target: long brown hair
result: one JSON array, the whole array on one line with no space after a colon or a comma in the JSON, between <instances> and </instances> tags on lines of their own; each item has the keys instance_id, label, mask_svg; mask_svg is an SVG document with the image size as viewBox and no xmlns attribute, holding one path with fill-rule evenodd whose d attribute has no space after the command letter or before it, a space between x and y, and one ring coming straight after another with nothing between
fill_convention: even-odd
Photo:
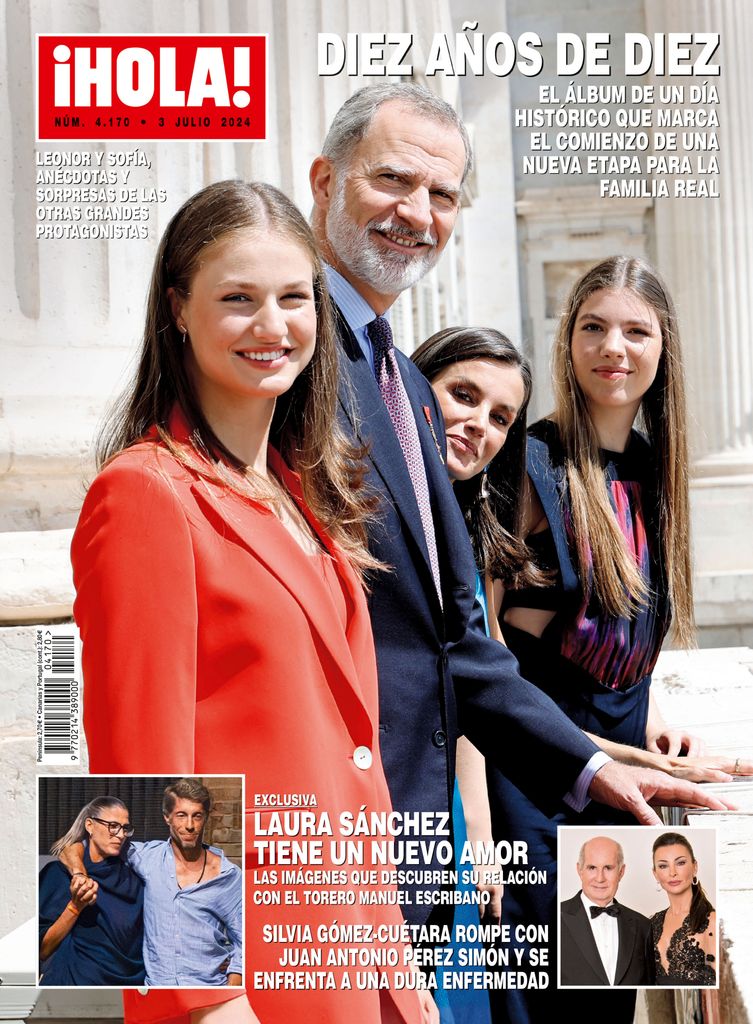
<instances>
[{"instance_id":1,"label":"long brown hair","mask_svg":"<svg viewBox=\"0 0 753 1024\"><path fill-rule=\"evenodd\" d=\"M542 585L545 581L543 574L531 561L529 550L521 538L521 496L526 470L526 416L532 388L531 372L528 363L507 337L495 329L482 327L455 327L439 331L422 344L410 357L430 383L446 367L461 361L487 359L518 368L524 385L524 401L508 433L504 446L489 464L486 473L480 473L466 481L455 481L453 490L463 513L479 568L493 579L501 579L506 586Z\"/></svg>"},{"instance_id":2,"label":"long brown hair","mask_svg":"<svg viewBox=\"0 0 753 1024\"><path fill-rule=\"evenodd\" d=\"M594 266L575 284L567 300L553 348L553 375L556 419L564 448L579 576L585 589L591 587L606 615L627 616L649 598L647 583L630 553L612 511L600 457L598 437L588 409L587 400L575 377L571 351L573 329L581 306L592 294L603 289L628 289L653 309L661 326L662 350L656 377L641 401L642 424L651 446L656 475L655 488L661 560L673 612L673 638L682 647L695 646L690 544L689 482L684 381L677 320L671 297L653 268L642 259L616 255Z\"/></svg>"},{"instance_id":3,"label":"long brown hair","mask_svg":"<svg viewBox=\"0 0 753 1024\"><path fill-rule=\"evenodd\" d=\"M688 927L690 934L697 934L705 930L708 926L708 916L715 910L705 893L697 875L691 885L692 895L691 904L688 916ZM652 848L653 864L655 868L656 853L659 848L674 845L682 845L687 851L691 860L695 865L696 861L692 847L689 841L683 834L671 832L660 835L655 841Z\"/></svg>"},{"instance_id":4,"label":"long brown hair","mask_svg":"<svg viewBox=\"0 0 753 1024\"><path fill-rule=\"evenodd\" d=\"M277 232L299 245L311 259L317 330L315 352L290 389L276 400L270 436L286 461L300 476L306 503L335 540L340 543L358 570L376 565L366 547L365 520L373 505L363 492L362 452L349 443L339 428L336 417L338 372L335 334L323 267L310 227L297 208L282 192L267 184L230 180L211 184L188 199L171 220L158 246L150 285L142 347L135 380L113 409L98 440L97 453L99 467L120 451L140 441L153 426L169 451L188 468L243 493L273 504L275 495L219 440L206 420L185 364L183 338L175 322L169 296L171 288L179 298L188 296L193 276L213 245L237 230L250 228L261 233ZM190 429L191 446L179 445L169 432L169 417L177 405Z\"/></svg>"}]
</instances>

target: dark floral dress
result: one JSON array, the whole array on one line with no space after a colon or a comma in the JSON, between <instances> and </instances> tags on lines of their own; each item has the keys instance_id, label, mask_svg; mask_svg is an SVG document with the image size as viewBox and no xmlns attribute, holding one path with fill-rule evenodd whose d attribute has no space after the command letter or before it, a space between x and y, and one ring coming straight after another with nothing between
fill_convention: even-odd
<instances>
[{"instance_id":1,"label":"dark floral dress","mask_svg":"<svg viewBox=\"0 0 753 1024\"><path fill-rule=\"evenodd\" d=\"M684 920L681 926L672 935L667 951L667 961L668 971L664 968L658 946L663 929L667 909L655 913L651 919L655 972L655 984L662 986L714 986L716 982L715 957L705 952L689 929L688 918ZM709 917L707 914L698 934L704 933L709 928Z\"/></svg>"}]
</instances>

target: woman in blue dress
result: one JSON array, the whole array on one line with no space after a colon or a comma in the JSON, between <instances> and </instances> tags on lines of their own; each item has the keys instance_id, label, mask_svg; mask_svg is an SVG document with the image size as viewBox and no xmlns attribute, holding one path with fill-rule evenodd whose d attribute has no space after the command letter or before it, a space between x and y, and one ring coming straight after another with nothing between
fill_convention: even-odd
<instances>
[{"instance_id":1,"label":"woman in blue dress","mask_svg":"<svg viewBox=\"0 0 753 1024\"><path fill-rule=\"evenodd\" d=\"M51 853L56 856L69 844L84 840L84 864L89 878L97 882L97 888L88 883L73 897L70 891L71 877L59 861L48 863L40 873L39 898L40 984L44 986L137 986L143 984L145 974L142 952L143 930L143 882L120 857L121 848L133 832L127 806L116 797L106 796L93 800L80 811L69 831L52 846Z\"/></svg>"},{"instance_id":2,"label":"woman in blue dress","mask_svg":"<svg viewBox=\"0 0 753 1024\"><path fill-rule=\"evenodd\" d=\"M491 328L450 328L433 335L411 357L434 387L443 415L447 445L447 469L466 519L477 562L477 598L483 607L488 633L500 639L497 614L503 583L534 585L545 581L543 575L531 565L525 545L520 542L520 494L525 473L526 411L531 391L531 377L528 365L508 338ZM467 837L472 844L491 842L491 826L483 756L462 737L457 750L457 775L453 805L455 849L461 852ZM490 1019L489 1000L484 992L469 985L462 991L442 989L443 970L438 971L437 999L443 1024L486 1024ZM484 868L478 867L478 889L489 902L480 907L484 923L499 922L502 887L491 880L484 881ZM455 908L455 925L479 922L476 907L469 903ZM469 866L458 864L461 889L474 890L467 873ZM454 942L454 967L458 968L460 947L470 948L468 943Z\"/></svg>"}]
</instances>

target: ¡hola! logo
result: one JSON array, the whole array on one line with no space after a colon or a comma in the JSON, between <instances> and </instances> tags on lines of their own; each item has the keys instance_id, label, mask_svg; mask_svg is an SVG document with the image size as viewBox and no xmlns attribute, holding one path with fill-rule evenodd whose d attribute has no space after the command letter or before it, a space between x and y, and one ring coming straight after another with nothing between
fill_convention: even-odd
<instances>
[{"instance_id":1,"label":"\u00a1hola! logo","mask_svg":"<svg viewBox=\"0 0 753 1024\"><path fill-rule=\"evenodd\" d=\"M186 139L265 139L267 82L266 35L128 35L37 35L37 133L39 141Z\"/></svg>"}]
</instances>

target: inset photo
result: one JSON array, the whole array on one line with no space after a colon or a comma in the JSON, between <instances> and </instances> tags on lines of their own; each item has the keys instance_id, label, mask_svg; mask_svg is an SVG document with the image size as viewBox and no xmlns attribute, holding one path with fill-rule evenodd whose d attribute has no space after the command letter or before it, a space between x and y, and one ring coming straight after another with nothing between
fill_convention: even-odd
<instances>
[{"instance_id":1,"label":"inset photo","mask_svg":"<svg viewBox=\"0 0 753 1024\"><path fill-rule=\"evenodd\" d=\"M558 893L559 907L558 958L558 988L614 986L630 987L718 988L719 940L716 906L717 884L717 835L715 827L563 826L558 829Z\"/></svg>"},{"instance_id":2,"label":"inset photo","mask_svg":"<svg viewBox=\"0 0 753 1024\"><path fill-rule=\"evenodd\" d=\"M37 794L39 877L38 891L39 985L45 987L196 987L243 985L243 776L39 776Z\"/></svg>"}]
</instances>

